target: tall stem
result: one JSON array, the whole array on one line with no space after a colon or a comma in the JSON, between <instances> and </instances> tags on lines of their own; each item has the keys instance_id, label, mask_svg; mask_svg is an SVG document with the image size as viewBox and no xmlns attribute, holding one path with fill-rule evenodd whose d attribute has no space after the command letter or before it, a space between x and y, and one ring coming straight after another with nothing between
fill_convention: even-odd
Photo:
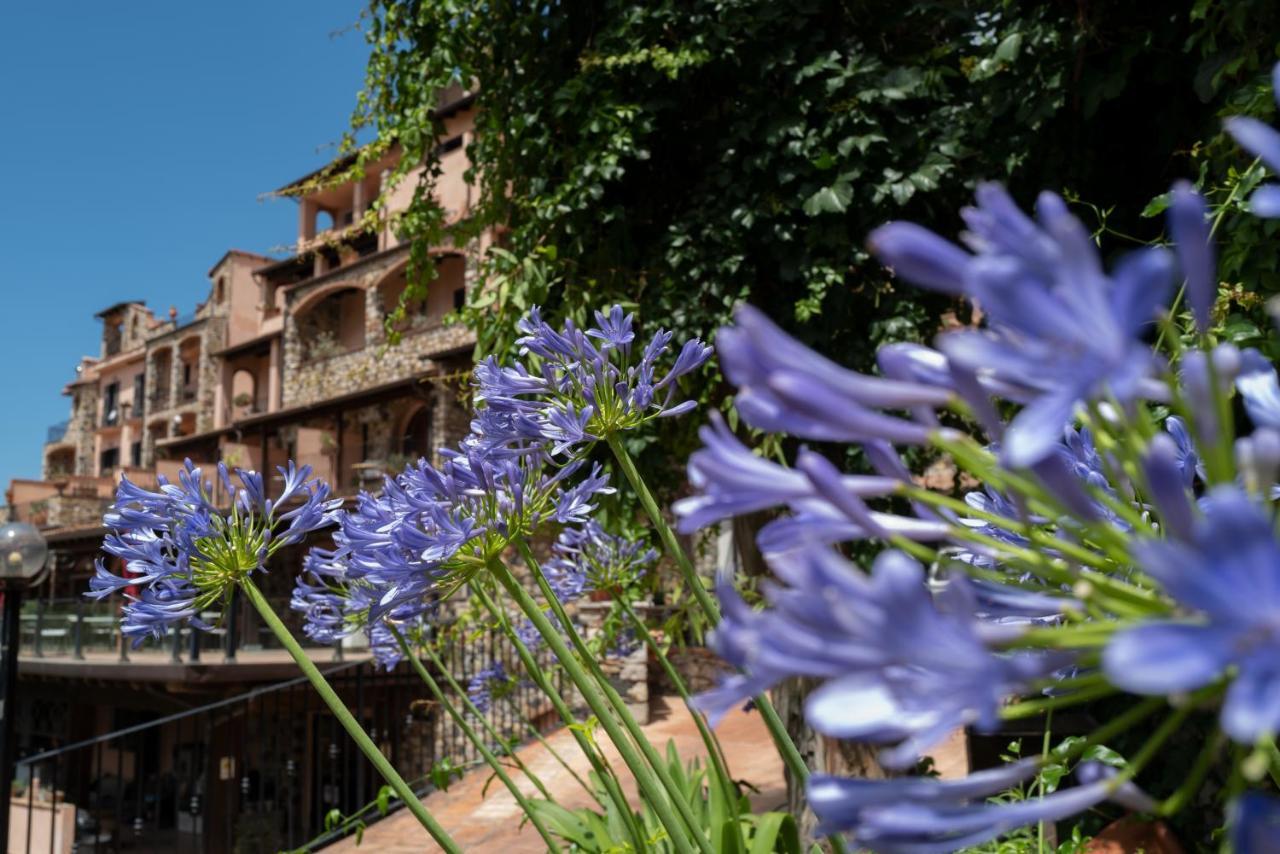
<instances>
[{"instance_id":1,"label":"tall stem","mask_svg":"<svg viewBox=\"0 0 1280 854\"><path fill-rule=\"evenodd\" d=\"M439 685L415 654L398 628L388 625L405 656L419 676L465 736L476 748L502 784L506 787L547 845L549 851L559 851L560 847L543 823L532 805L507 773L498 759L461 714L449 701ZM554 800L539 781L538 788L549 801Z\"/></svg>"},{"instance_id":2,"label":"tall stem","mask_svg":"<svg viewBox=\"0 0 1280 854\"><path fill-rule=\"evenodd\" d=\"M573 626L565 610L546 580L534 555L525 540L517 540L516 544L542 594L589 674L593 678L625 729L641 752L666 790L671 794L675 808L696 839L701 839L700 827L690 807L680 795L680 790L662 757L643 733L627 705L602 670L597 660Z\"/></svg>"},{"instance_id":3,"label":"tall stem","mask_svg":"<svg viewBox=\"0 0 1280 854\"><path fill-rule=\"evenodd\" d=\"M666 521L653 496L618 436L612 434L607 441L619 465L635 491L669 555L675 560L683 576L686 585L693 593L707 619L713 625L719 622L719 610L714 601L706 591L701 580L675 534ZM809 770L767 695L762 693L753 700L783 760L797 785L803 786L809 775ZM832 836L830 842L836 851L844 851L843 841L837 836Z\"/></svg>"},{"instance_id":4,"label":"tall stem","mask_svg":"<svg viewBox=\"0 0 1280 854\"><path fill-rule=\"evenodd\" d=\"M441 675L452 692L459 698L463 705L480 723L489 737L495 742L503 744L504 740L494 727L487 716L478 708L450 673L443 661L430 643L423 643L419 648L425 653ZM547 800L553 800L549 791L541 780L513 751L508 754L514 763ZM418 661L414 666L416 671L422 666ZM394 634L400 636L398 629L393 629Z\"/></svg>"},{"instance_id":5,"label":"tall stem","mask_svg":"<svg viewBox=\"0 0 1280 854\"><path fill-rule=\"evenodd\" d=\"M441 848L452 854L461 854L461 849L444 828L438 823L364 730L276 614L252 580L247 575L240 580L240 586L263 620L288 652L332 712L365 756L374 766Z\"/></svg>"},{"instance_id":6,"label":"tall stem","mask_svg":"<svg viewBox=\"0 0 1280 854\"><path fill-rule=\"evenodd\" d=\"M494 559L488 565L490 572L531 621L550 647L606 732L631 772L645 798L667 831L676 850L690 850L695 846L706 854L711 854L712 850L707 840L700 834L689 835L679 817L673 812L672 801L682 797L674 789L668 793L614 718L612 709L601 697L592 679L586 674L568 646L537 603L517 581L503 563Z\"/></svg>"},{"instance_id":7,"label":"tall stem","mask_svg":"<svg viewBox=\"0 0 1280 854\"><path fill-rule=\"evenodd\" d=\"M609 763L582 731L575 716L556 688L547 678L531 652L510 626L507 616L496 604L480 584L472 587L475 596L494 618L513 646L526 670L541 692L548 697L564 722L618 811L624 817L636 851L646 850L645 837Z\"/></svg>"},{"instance_id":8,"label":"tall stem","mask_svg":"<svg viewBox=\"0 0 1280 854\"><path fill-rule=\"evenodd\" d=\"M661 648L650 634L647 626L623 596L618 601L622 610L631 622L634 630L657 660L672 683L698 729L726 798L732 818L736 824L739 817L738 794L729 772L726 759L718 740L707 726L701 712L694 707L684 681Z\"/></svg>"},{"instance_id":9,"label":"tall stem","mask_svg":"<svg viewBox=\"0 0 1280 854\"><path fill-rule=\"evenodd\" d=\"M543 749L576 781L583 791L602 807L604 806L598 795L545 737L524 712L507 697L506 701L517 718L522 723L526 730Z\"/></svg>"}]
</instances>

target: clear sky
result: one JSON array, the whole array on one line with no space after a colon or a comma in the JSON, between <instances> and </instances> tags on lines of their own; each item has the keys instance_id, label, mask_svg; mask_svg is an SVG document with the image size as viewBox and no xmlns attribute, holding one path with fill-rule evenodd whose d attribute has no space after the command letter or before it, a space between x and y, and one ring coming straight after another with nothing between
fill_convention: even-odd
<instances>
[{"instance_id":1,"label":"clear sky","mask_svg":"<svg viewBox=\"0 0 1280 854\"><path fill-rule=\"evenodd\" d=\"M68 416L69 400L60 394L81 355L98 353L100 327L92 314L119 300L142 299L161 315L173 304L185 314L208 295L207 269L230 247L266 253L294 239L298 214L292 200L259 201L259 196L325 163L345 128L362 79L367 49L359 24L361 0L221 0L215 3L129 1L121 3L9 3L0 14L0 332L0 491L15 477L38 477L45 428Z\"/></svg>"}]
</instances>

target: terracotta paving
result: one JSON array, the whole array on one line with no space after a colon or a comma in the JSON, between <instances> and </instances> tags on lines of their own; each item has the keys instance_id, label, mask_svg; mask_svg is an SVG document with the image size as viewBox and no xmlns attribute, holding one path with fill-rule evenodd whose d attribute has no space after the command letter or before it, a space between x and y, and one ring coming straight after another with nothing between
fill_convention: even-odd
<instances>
[{"instance_id":1,"label":"terracotta paving","mask_svg":"<svg viewBox=\"0 0 1280 854\"><path fill-rule=\"evenodd\" d=\"M486 768L470 773L446 792L431 793L423 802L465 851L513 853L545 851L545 845L531 826L520 827L522 812L510 793L495 780L486 794L482 790L490 773ZM757 713L733 712L726 716L717 731L733 776L754 786L753 805L757 812L775 808L786 802L782 764ZM382 854L404 854L438 850L409 812L403 810L369 827L359 848L351 837L330 847L325 851ZM690 715L675 696L655 700L652 721L643 728L648 739L664 754L667 742L673 739L680 754L686 761L706 754ZM589 797L542 746L534 743L518 751L521 758L548 787L561 805L573 809L589 805ZM589 766L569 732L562 730L548 737L549 742L585 780ZM635 804L635 784L607 738L601 737L606 756L620 775L628 797ZM534 796L537 790L522 776L512 773L524 792Z\"/></svg>"}]
</instances>

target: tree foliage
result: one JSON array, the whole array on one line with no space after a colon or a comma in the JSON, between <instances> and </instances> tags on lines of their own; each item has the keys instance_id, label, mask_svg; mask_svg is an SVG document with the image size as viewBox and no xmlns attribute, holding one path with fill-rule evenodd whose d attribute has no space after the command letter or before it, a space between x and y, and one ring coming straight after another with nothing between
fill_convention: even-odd
<instances>
[{"instance_id":1,"label":"tree foliage","mask_svg":"<svg viewBox=\"0 0 1280 854\"><path fill-rule=\"evenodd\" d=\"M890 339L929 339L945 306L899 288L862 248L865 234L886 219L909 218L951 233L975 179L1005 180L1023 198L1041 187L1057 188L1116 213L1105 228L1141 241L1160 237L1159 221L1135 216L1177 176L1200 174L1203 184L1242 164L1217 139L1217 116L1226 105L1265 110L1256 82L1274 57L1277 10L1264 2L1161 3L880 0L686 0L481 3L474 0L372 0L366 22L372 53L353 128L372 129L377 140L364 157L401 145L403 172L423 162L430 167L399 227L415 240L411 278L418 288L431 276L426 248L498 224L506 230L503 249L486 259L488 282L462 314L487 353L511 347L514 320L535 301L553 316L582 318L593 308L615 301L637 307L646 326L666 325L680 336L711 333L742 299L761 305L841 362L865 365L878 344ZM431 197L438 126L433 114L440 89L460 85L476 91L477 133L468 150L480 201L466 221L449 228ZM666 436L661 459L680 459L680 437ZM720 394L714 376L704 395Z\"/></svg>"}]
</instances>

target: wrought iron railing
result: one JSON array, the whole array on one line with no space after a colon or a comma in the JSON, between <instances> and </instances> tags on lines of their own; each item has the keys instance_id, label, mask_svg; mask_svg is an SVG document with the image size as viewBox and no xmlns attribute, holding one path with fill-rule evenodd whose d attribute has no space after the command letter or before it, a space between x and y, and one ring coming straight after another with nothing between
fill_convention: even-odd
<instances>
[{"instance_id":1,"label":"wrought iron railing","mask_svg":"<svg viewBox=\"0 0 1280 854\"><path fill-rule=\"evenodd\" d=\"M339 833L325 831L325 816L334 809L349 815L374 799L382 782L304 678L295 678L187 710L139 722L88 738L28 752L17 761L15 795L11 807L11 852L38 854L138 851L274 851L327 844ZM328 680L391 762L422 795L430 789L431 769L443 760L456 769L476 764L475 753L405 663L388 672L365 659L324 665ZM550 708L544 696L524 681L491 707L489 719L510 744L532 736L527 723L548 727ZM504 640L491 632L459 636L440 651L446 668L464 687L469 675L492 659L510 656Z\"/></svg>"},{"instance_id":2,"label":"wrought iron railing","mask_svg":"<svg viewBox=\"0 0 1280 854\"><path fill-rule=\"evenodd\" d=\"M46 435L46 444L49 444L61 441L65 436L69 427L69 421L65 420L64 421L51 425L47 428Z\"/></svg>"}]
</instances>

